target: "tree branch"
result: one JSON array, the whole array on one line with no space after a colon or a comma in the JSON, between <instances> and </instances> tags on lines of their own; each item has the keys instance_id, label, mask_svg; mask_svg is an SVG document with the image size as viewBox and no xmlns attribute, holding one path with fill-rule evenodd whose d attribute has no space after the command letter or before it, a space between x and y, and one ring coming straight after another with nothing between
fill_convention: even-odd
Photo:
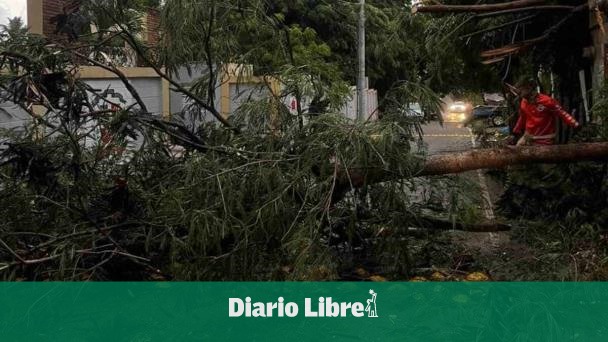
<instances>
[{"instance_id":1,"label":"tree branch","mask_svg":"<svg viewBox=\"0 0 608 342\"><path fill-rule=\"evenodd\" d=\"M542 36L535 38L508 45L495 49L483 51L480 55L484 58L490 58L494 59L521 52L523 50L531 46L547 40L564 25L575 14L588 8L588 4L583 4L572 9L567 15L554 25L547 29Z\"/></svg>"},{"instance_id":2,"label":"tree branch","mask_svg":"<svg viewBox=\"0 0 608 342\"><path fill-rule=\"evenodd\" d=\"M120 29L120 30L126 39L125 40L135 51L139 57L143 59L147 65L153 69L160 77L168 81L178 91L191 98L196 103L208 111L221 123L226 127L231 128L236 133L238 133L238 129L234 128L215 108L204 101L163 72L160 67L159 67L149 59L144 50L142 50L134 36L124 27L120 21L113 17L113 16L107 9L102 6L97 6L97 8L101 10L112 19L112 20Z\"/></svg>"},{"instance_id":3,"label":"tree branch","mask_svg":"<svg viewBox=\"0 0 608 342\"><path fill-rule=\"evenodd\" d=\"M517 24L529 21L536 17L537 15L536 14L528 16L508 22L503 24L498 25L488 28L480 30L467 34L460 36L461 39L472 37L481 34L497 30Z\"/></svg>"},{"instance_id":4,"label":"tree branch","mask_svg":"<svg viewBox=\"0 0 608 342\"><path fill-rule=\"evenodd\" d=\"M109 66L99 62L85 55L75 51L72 51L73 54L81 58L85 59L92 64L99 67L104 69L113 73L120 78L123 83L129 92L133 97L140 107L143 112L149 113L147 108L145 104L137 91L129 81L125 74L116 67L112 65Z\"/></svg>"},{"instance_id":5,"label":"tree branch","mask_svg":"<svg viewBox=\"0 0 608 342\"><path fill-rule=\"evenodd\" d=\"M239 131L231 125L226 118L223 117L215 108L204 101L173 79L169 77L157 66L149 60L144 51L141 50L134 37L120 26L126 38L127 42L147 64L149 66L154 69L157 74L162 78L166 80L178 91L191 98L196 103L208 111L219 121L225 126L230 128L237 133Z\"/></svg>"},{"instance_id":6,"label":"tree branch","mask_svg":"<svg viewBox=\"0 0 608 342\"><path fill-rule=\"evenodd\" d=\"M448 174L480 169L498 169L514 165L549 163L553 164L585 161L604 160L608 159L608 141L598 143L583 143L563 145L517 147L473 150L465 152L431 156L427 159L421 172L416 176L422 176Z\"/></svg>"},{"instance_id":7,"label":"tree branch","mask_svg":"<svg viewBox=\"0 0 608 342\"><path fill-rule=\"evenodd\" d=\"M347 191L354 188L359 188L368 185L405 178L452 174L481 169L501 169L509 166L547 163L550 164L608 160L608 142L599 142L597 143L581 143L565 145L511 147L473 150L464 152L434 155L421 162L419 171L409 175L398 174L390 170L370 167L366 168L350 167L347 173L342 167L338 176L338 183L334 194L333 203L342 198Z\"/></svg>"},{"instance_id":8,"label":"tree branch","mask_svg":"<svg viewBox=\"0 0 608 342\"><path fill-rule=\"evenodd\" d=\"M212 57L212 53L211 42L212 32L215 21L215 1L209 7L210 14L209 23L205 36L205 40L204 44L205 48L205 58L208 70L209 70L209 78L207 88L209 104L215 110L215 85L217 78L215 74Z\"/></svg>"},{"instance_id":9,"label":"tree branch","mask_svg":"<svg viewBox=\"0 0 608 342\"><path fill-rule=\"evenodd\" d=\"M542 4L546 2L545 0L518 0L509 2L493 4L469 5L439 5L417 6L412 7L412 12L415 13L419 12L422 13L479 13L515 9L519 9Z\"/></svg>"}]
</instances>

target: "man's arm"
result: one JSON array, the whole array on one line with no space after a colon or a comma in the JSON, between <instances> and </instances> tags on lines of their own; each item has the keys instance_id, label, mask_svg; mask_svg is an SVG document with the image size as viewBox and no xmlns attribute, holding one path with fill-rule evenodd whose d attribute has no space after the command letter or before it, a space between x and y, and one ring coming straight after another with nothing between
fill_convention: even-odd
<instances>
[{"instance_id":1,"label":"man's arm","mask_svg":"<svg viewBox=\"0 0 608 342\"><path fill-rule=\"evenodd\" d=\"M550 98L546 105L550 111L556 115L565 123L569 126L577 129L580 125L576 119L563 109L559 103L555 99Z\"/></svg>"}]
</instances>

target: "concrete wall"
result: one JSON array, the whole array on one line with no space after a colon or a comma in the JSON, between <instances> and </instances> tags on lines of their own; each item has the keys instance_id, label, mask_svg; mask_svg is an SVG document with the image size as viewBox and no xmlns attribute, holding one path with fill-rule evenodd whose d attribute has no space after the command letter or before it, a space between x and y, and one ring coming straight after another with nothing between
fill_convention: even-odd
<instances>
[{"instance_id":1,"label":"concrete wall","mask_svg":"<svg viewBox=\"0 0 608 342\"><path fill-rule=\"evenodd\" d=\"M239 109L243 104L249 101L254 101L263 99L269 97L269 90L264 85L260 84L250 83L244 84L229 84L230 108L230 112L233 113Z\"/></svg>"},{"instance_id":2,"label":"concrete wall","mask_svg":"<svg viewBox=\"0 0 608 342\"><path fill-rule=\"evenodd\" d=\"M191 110L192 101L179 92L171 90L169 82L160 78L152 68L121 68L122 72L127 76L130 82L137 91L151 114L164 117L175 116L180 116L187 125L194 128L206 121L216 121L210 114L203 110ZM242 104L250 100L257 100L279 94L281 90L280 83L276 79L252 76L235 76L226 71L223 77L216 82L215 91L215 107L220 114L226 117L237 111ZM128 107L136 102L124 84L113 73L97 67L83 66L78 69L78 77L95 89L100 96L124 108ZM28 116L15 105L11 103L0 104L9 114L0 114L0 127L14 127L17 122L22 122ZM194 67L190 75L184 67L171 76L187 89L207 72L205 67ZM354 119L357 111L356 90L353 86L351 90L351 95L346 105L341 111L345 116ZM373 120L377 115L376 110L378 103L376 90L367 89L367 113L366 118L371 115ZM91 94L90 99L97 109L106 109L111 107L108 103ZM286 105L291 108L293 99L288 96L285 100ZM305 100L302 106L306 112L307 104Z\"/></svg>"},{"instance_id":3,"label":"concrete wall","mask_svg":"<svg viewBox=\"0 0 608 342\"><path fill-rule=\"evenodd\" d=\"M365 111L366 114L364 119L370 118L370 120L376 120L378 117L378 97L376 89L366 89L365 93L366 99L366 103L367 107ZM340 112L346 117L355 120L357 116L358 106L357 96L357 92L356 87L352 87L348 102L345 105Z\"/></svg>"},{"instance_id":4,"label":"concrete wall","mask_svg":"<svg viewBox=\"0 0 608 342\"><path fill-rule=\"evenodd\" d=\"M250 100L258 100L262 98L270 97L272 93L278 94L280 90L279 82L274 79L254 76L251 67L229 64L221 67L221 71L216 65L216 70L221 76L215 81L214 107L222 116L227 117L234 113L240 108L242 104ZM187 97L180 93L172 90L170 97L170 110L173 116L180 115L186 124L192 127L195 127L202 122L215 121L215 118L209 113L201 109L193 110L192 101ZM172 77L172 78L188 89L197 81L207 74L207 66L192 66L189 74L185 67L180 68Z\"/></svg>"},{"instance_id":5,"label":"concrete wall","mask_svg":"<svg viewBox=\"0 0 608 342\"><path fill-rule=\"evenodd\" d=\"M231 114L250 98L255 99L270 95L270 93L279 94L280 90L280 85L278 81L271 78L253 76L253 69L249 66L229 64L224 66L221 79L217 79L215 93L215 107L225 117ZM142 98L151 113L164 116L177 115L189 107L190 101L180 93L170 90L169 82L161 80L151 68L142 68L133 67L121 69L127 76ZM52 17L64 12L70 13L79 11L78 0L27 0L28 24L31 32L45 35L57 39L65 39L63 35L54 35L55 25L50 22ZM126 106L132 104L134 100L123 84L111 73L100 68L83 66L80 70L80 78L103 93L107 88L111 89L105 96L111 101L117 100ZM145 33L143 38L152 44L157 44L158 38L159 14L157 10L149 9L144 17L143 25ZM194 68L191 76L186 72L186 68L180 69L173 77L186 87L190 87L193 81L204 75L206 71L205 67ZM356 117L356 91L342 112L346 117ZM368 115L375 111L377 107L377 95L374 90L368 90ZM4 127L15 120L5 115L0 117L0 127ZM213 120L208 113L186 113L191 116L201 116L206 120ZM6 104L7 108L12 112L17 110L14 105ZM290 106L290 99L286 99L286 104ZM306 102L302 105L306 109Z\"/></svg>"},{"instance_id":6,"label":"concrete wall","mask_svg":"<svg viewBox=\"0 0 608 342\"><path fill-rule=\"evenodd\" d=\"M165 116L169 115L169 89L168 82L163 80L152 70L148 68L121 68L122 72L129 78L130 82L135 88L146 105L150 113L161 116ZM124 108L136 102L133 97L122 82L113 74L100 68L92 67L81 67L78 72L78 77L98 92L100 96ZM29 116L15 104L10 102L0 102L0 108L5 109L7 113L0 113L0 128L14 127L16 122L28 122ZM90 94L89 99L95 105L96 109L106 109L112 107L97 96Z\"/></svg>"},{"instance_id":7,"label":"concrete wall","mask_svg":"<svg viewBox=\"0 0 608 342\"><path fill-rule=\"evenodd\" d=\"M130 67L126 68L120 68L121 72L127 77L142 99L151 114L160 115L166 117L170 116L170 93L169 82L159 77L153 69L140 67ZM136 102L122 81L111 72L97 67L83 66L79 68L77 76L99 92L104 94L107 99L113 102L127 106ZM91 100L96 97L91 95Z\"/></svg>"},{"instance_id":8,"label":"concrete wall","mask_svg":"<svg viewBox=\"0 0 608 342\"><path fill-rule=\"evenodd\" d=\"M11 102L0 102L0 128L7 129L11 129L16 128L23 127L32 122L31 121L29 114L28 114L18 106Z\"/></svg>"},{"instance_id":9,"label":"concrete wall","mask_svg":"<svg viewBox=\"0 0 608 342\"><path fill-rule=\"evenodd\" d=\"M133 78L130 81L137 91L145 104L149 112L156 115L162 115L163 109L161 89L162 85L160 79L156 78ZM126 107L137 102L119 79L83 79L83 81L102 94L110 101L124 105ZM90 97L91 101L99 105L98 109L107 108L107 104L97 99L91 93Z\"/></svg>"},{"instance_id":10,"label":"concrete wall","mask_svg":"<svg viewBox=\"0 0 608 342\"><path fill-rule=\"evenodd\" d=\"M181 115L185 122L188 126L195 127L205 121L213 121L214 119L211 114L207 113L204 111L193 111L188 109L192 107L192 102L188 97L177 91L171 90L170 93L170 112L172 116L177 116ZM189 73L186 67L182 67L176 72L171 77L185 87L190 88L193 84L193 83L202 77L207 73L207 67L193 66ZM216 81L214 100L214 107L221 111L221 103L220 99L221 95L221 85L219 81ZM185 110L185 114L181 112Z\"/></svg>"},{"instance_id":11,"label":"concrete wall","mask_svg":"<svg viewBox=\"0 0 608 342\"><path fill-rule=\"evenodd\" d=\"M339 112L345 117L346 117L356 121L358 104L356 87L351 87L350 93L346 102ZM377 120L379 114L378 109L378 95L376 89L366 89L367 106L365 119ZM290 96L285 99L284 103L289 109L292 114L297 114L297 103L295 97ZM310 99L302 99L301 107L303 112L307 112L310 104Z\"/></svg>"}]
</instances>

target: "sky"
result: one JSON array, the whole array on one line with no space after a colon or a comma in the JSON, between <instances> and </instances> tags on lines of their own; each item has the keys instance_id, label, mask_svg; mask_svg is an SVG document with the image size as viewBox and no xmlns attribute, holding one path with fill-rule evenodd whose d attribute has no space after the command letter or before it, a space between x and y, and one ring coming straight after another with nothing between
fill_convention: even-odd
<instances>
[{"instance_id":1,"label":"sky","mask_svg":"<svg viewBox=\"0 0 608 342\"><path fill-rule=\"evenodd\" d=\"M26 4L26 0L0 0L0 24L5 24L8 22L8 18L11 18L16 16L21 17L26 23L27 17Z\"/></svg>"}]
</instances>

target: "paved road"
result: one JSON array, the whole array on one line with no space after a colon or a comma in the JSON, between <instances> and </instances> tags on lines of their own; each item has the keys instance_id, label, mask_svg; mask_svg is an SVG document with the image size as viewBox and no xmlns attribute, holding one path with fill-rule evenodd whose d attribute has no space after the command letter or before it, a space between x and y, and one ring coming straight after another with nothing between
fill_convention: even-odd
<instances>
[{"instance_id":1,"label":"paved road","mask_svg":"<svg viewBox=\"0 0 608 342\"><path fill-rule=\"evenodd\" d=\"M445 123L442 125L437 122L432 122L422 126L424 135L423 138L429 155L454 152L466 151L477 147L474 137L469 129L457 123ZM503 232L499 233L473 233L453 232L454 239L468 248L479 250L483 254L494 254L503 245L509 240L507 235ZM489 181L482 170L467 172L462 176L469 177L479 184L479 195L482 200L482 204L481 209L486 220L491 222L496 219L493 203L497 200L497 192L493 183L490 191L488 185Z\"/></svg>"},{"instance_id":2,"label":"paved road","mask_svg":"<svg viewBox=\"0 0 608 342\"><path fill-rule=\"evenodd\" d=\"M432 122L422 126L424 134L423 138L428 150L429 155L454 152L466 151L477 147L474 137L470 129L460 124L454 123L443 123L443 125L438 122ZM487 219L491 221L495 219L493 207L493 200L488 189L488 182L483 172L480 170L472 172L467 172L466 175L472 177L479 185L482 199L485 204L482 208Z\"/></svg>"},{"instance_id":3,"label":"paved road","mask_svg":"<svg viewBox=\"0 0 608 342\"><path fill-rule=\"evenodd\" d=\"M422 126L424 134L424 140L427 146L429 155L440 153L464 151L469 150L473 148L472 137L470 130L460 124L454 123L445 123L442 125L438 122L432 122Z\"/></svg>"}]
</instances>

